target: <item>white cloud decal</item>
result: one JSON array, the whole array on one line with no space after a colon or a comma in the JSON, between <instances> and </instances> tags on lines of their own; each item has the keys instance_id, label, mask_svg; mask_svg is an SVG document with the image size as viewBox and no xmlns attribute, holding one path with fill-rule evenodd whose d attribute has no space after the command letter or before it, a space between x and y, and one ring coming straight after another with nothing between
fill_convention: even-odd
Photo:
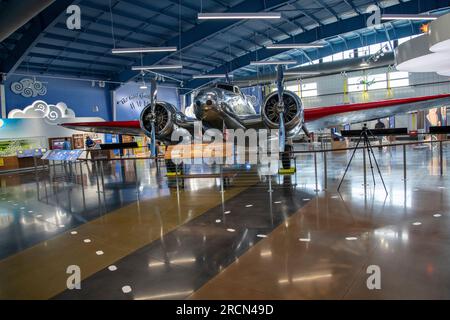
<instances>
[{"instance_id":1,"label":"white cloud decal","mask_svg":"<svg viewBox=\"0 0 450 320\"><path fill-rule=\"evenodd\" d=\"M34 79L31 79L25 78L17 82L12 83L11 86L11 90L16 94L22 95L22 96L27 98L46 95L45 94L47 93L47 89L45 85L41 82Z\"/></svg>"},{"instance_id":2,"label":"white cloud decal","mask_svg":"<svg viewBox=\"0 0 450 320\"><path fill-rule=\"evenodd\" d=\"M75 113L72 109L68 108L66 104L62 102L58 103L55 105L50 105L43 101L39 100L30 105L26 107L22 110L18 109L11 110L8 115L8 118L44 118L48 123L53 124L57 124L57 120L64 118L75 118Z\"/></svg>"}]
</instances>

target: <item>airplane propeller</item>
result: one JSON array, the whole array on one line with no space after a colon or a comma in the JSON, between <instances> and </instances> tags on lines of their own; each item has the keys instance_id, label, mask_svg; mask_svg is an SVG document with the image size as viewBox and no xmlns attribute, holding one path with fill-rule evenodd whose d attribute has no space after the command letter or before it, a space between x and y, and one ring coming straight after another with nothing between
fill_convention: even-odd
<instances>
[{"instance_id":1,"label":"airplane propeller","mask_svg":"<svg viewBox=\"0 0 450 320\"><path fill-rule=\"evenodd\" d=\"M151 102L151 111L150 115L151 129L151 143L150 148L151 146L151 152L152 156L157 156L156 153L156 135L155 131L156 131L155 127L156 117L155 108L156 110L157 92L157 84L155 79L151 79L151 97L150 95Z\"/></svg>"},{"instance_id":2,"label":"airplane propeller","mask_svg":"<svg viewBox=\"0 0 450 320\"><path fill-rule=\"evenodd\" d=\"M277 68L277 81L278 99L278 103L277 110L279 114L279 144L280 152L284 152L285 150L286 136L284 118L284 114L285 108L283 96L284 94L284 74L283 65L278 65Z\"/></svg>"}]
</instances>

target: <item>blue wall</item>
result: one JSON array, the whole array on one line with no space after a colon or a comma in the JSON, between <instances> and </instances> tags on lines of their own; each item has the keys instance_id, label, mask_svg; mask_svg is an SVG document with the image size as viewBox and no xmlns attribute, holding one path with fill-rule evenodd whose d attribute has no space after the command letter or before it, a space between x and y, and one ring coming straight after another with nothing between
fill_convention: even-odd
<instances>
[{"instance_id":1,"label":"blue wall","mask_svg":"<svg viewBox=\"0 0 450 320\"><path fill-rule=\"evenodd\" d=\"M5 82L6 109L7 113L13 109L23 109L37 100L42 100L49 104L55 104L59 102L63 102L74 111L77 117L99 117L108 120L112 120L112 113L111 96L110 91L107 87L103 88L98 88L98 81L93 88L90 81L65 80L46 78L41 78L37 77L37 80L43 82L47 89L46 95L27 98L15 93L11 91L11 84L24 78L32 78L21 76L9 76ZM98 106L98 112L93 111L95 106Z\"/></svg>"},{"instance_id":2,"label":"blue wall","mask_svg":"<svg viewBox=\"0 0 450 320\"><path fill-rule=\"evenodd\" d=\"M261 113L260 112L260 108L263 103L263 99L264 99L263 95L262 88L261 86L251 86L253 87L249 87L241 88L241 91L244 95L252 97L252 99L254 103L254 107L257 114Z\"/></svg>"},{"instance_id":3,"label":"blue wall","mask_svg":"<svg viewBox=\"0 0 450 320\"><path fill-rule=\"evenodd\" d=\"M116 120L120 121L123 120L138 120L142 109L148 104L150 103L150 84L147 83L148 89L144 90L140 89L141 84L137 83L127 83L117 89L115 93L116 115ZM180 111L180 105L179 96L176 88L171 88L160 86L158 86L157 99L159 101L164 101L174 105Z\"/></svg>"}]
</instances>

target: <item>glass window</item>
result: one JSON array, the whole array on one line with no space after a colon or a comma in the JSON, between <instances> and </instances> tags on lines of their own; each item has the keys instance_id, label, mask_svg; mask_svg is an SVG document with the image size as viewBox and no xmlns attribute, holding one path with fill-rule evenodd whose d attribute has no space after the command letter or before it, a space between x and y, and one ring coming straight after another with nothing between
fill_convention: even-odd
<instances>
[{"instance_id":1,"label":"glass window","mask_svg":"<svg viewBox=\"0 0 450 320\"><path fill-rule=\"evenodd\" d=\"M348 51L344 51L343 54L343 58L345 59L349 59L354 58L354 50L346 50Z\"/></svg>"},{"instance_id":2,"label":"glass window","mask_svg":"<svg viewBox=\"0 0 450 320\"><path fill-rule=\"evenodd\" d=\"M348 88L349 92L355 92L362 91L365 89L369 90L383 89L387 88L387 81L386 74L378 74L376 75L370 75L366 77L354 77L348 79Z\"/></svg>"},{"instance_id":3,"label":"glass window","mask_svg":"<svg viewBox=\"0 0 450 320\"><path fill-rule=\"evenodd\" d=\"M389 42L385 42L381 43L381 47L384 48L384 51L392 51L393 45L394 47L393 41L387 41Z\"/></svg>"},{"instance_id":4,"label":"glass window","mask_svg":"<svg viewBox=\"0 0 450 320\"><path fill-rule=\"evenodd\" d=\"M315 97L318 95L317 86L317 82L313 82L309 83L303 83L301 86L301 97Z\"/></svg>"},{"instance_id":5,"label":"glass window","mask_svg":"<svg viewBox=\"0 0 450 320\"><path fill-rule=\"evenodd\" d=\"M370 45L369 48L369 52L370 54L374 54L378 52L381 48L381 44L377 43L379 44Z\"/></svg>"},{"instance_id":6,"label":"glass window","mask_svg":"<svg viewBox=\"0 0 450 320\"><path fill-rule=\"evenodd\" d=\"M370 90L383 89L387 88L387 78L386 74L379 74L375 75L369 75L367 78L367 88L370 92Z\"/></svg>"},{"instance_id":7,"label":"glass window","mask_svg":"<svg viewBox=\"0 0 450 320\"><path fill-rule=\"evenodd\" d=\"M322 60L322 62L326 63L327 62L331 62L333 61L333 57L331 54L330 56L324 57Z\"/></svg>"},{"instance_id":8,"label":"glass window","mask_svg":"<svg viewBox=\"0 0 450 320\"><path fill-rule=\"evenodd\" d=\"M380 89L387 89L387 74L377 74L375 75L369 75L366 77L353 77L348 79L348 92L358 92L367 89L368 91ZM409 86L409 72L393 72L389 74L390 80L390 88Z\"/></svg>"},{"instance_id":9,"label":"glass window","mask_svg":"<svg viewBox=\"0 0 450 320\"><path fill-rule=\"evenodd\" d=\"M400 79L398 80L394 80L390 81L390 86L393 88L400 87L404 87L409 86L409 79Z\"/></svg>"},{"instance_id":10,"label":"glass window","mask_svg":"<svg viewBox=\"0 0 450 320\"><path fill-rule=\"evenodd\" d=\"M365 46L365 47L358 48L358 56L361 57L369 55L369 47Z\"/></svg>"},{"instance_id":11,"label":"glass window","mask_svg":"<svg viewBox=\"0 0 450 320\"><path fill-rule=\"evenodd\" d=\"M409 73L407 72L393 72L389 74L390 82L390 87L394 88L397 87L402 87L409 86Z\"/></svg>"},{"instance_id":12,"label":"glass window","mask_svg":"<svg viewBox=\"0 0 450 320\"><path fill-rule=\"evenodd\" d=\"M343 52L340 52L332 55L332 60L334 61L338 61L343 59Z\"/></svg>"},{"instance_id":13,"label":"glass window","mask_svg":"<svg viewBox=\"0 0 450 320\"><path fill-rule=\"evenodd\" d=\"M389 74L389 78L392 80L409 78L409 74L408 72L404 72L398 71L396 72L392 72Z\"/></svg>"},{"instance_id":14,"label":"glass window","mask_svg":"<svg viewBox=\"0 0 450 320\"><path fill-rule=\"evenodd\" d=\"M348 78L348 91L351 92L356 92L363 91L364 89L363 78L361 77L350 77L352 78Z\"/></svg>"},{"instance_id":15,"label":"glass window","mask_svg":"<svg viewBox=\"0 0 450 320\"><path fill-rule=\"evenodd\" d=\"M300 88L299 84L291 83L293 84L289 84L286 86L286 90L291 91L297 94L298 95L300 95L299 86Z\"/></svg>"}]
</instances>

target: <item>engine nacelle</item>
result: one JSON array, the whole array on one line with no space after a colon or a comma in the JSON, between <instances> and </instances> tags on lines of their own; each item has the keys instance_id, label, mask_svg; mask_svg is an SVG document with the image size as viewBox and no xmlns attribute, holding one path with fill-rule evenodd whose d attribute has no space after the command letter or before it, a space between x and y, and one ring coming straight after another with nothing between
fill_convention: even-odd
<instances>
[{"instance_id":1,"label":"engine nacelle","mask_svg":"<svg viewBox=\"0 0 450 320\"><path fill-rule=\"evenodd\" d=\"M151 111L152 109L151 104L147 105L142 111L140 115L140 124L142 129L147 136L151 137L151 122L154 115L155 119L155 135L158 140L170 140L173 131L175 126L174 117L176 113L176 108L172 104L165 102L157 101L155 107L155 113L153 116Z\"/></svg>"},{"instance_id":2,"label":"engine nacelle","mask_svg":"<svg viewBox=\"0 0 450 320\"><path fill-rule=\"evenodd\" d=\"M304 120L304 111L302 103L299 97L295 93L288 91L284 91L283 95L284 107L284 120L286 132L286 136L289 138L293 137L299 134L302 128ZM279 97L277 92L274 92L266 97L262 110L262 117L265 124L269 129L279 129L279 119L280 121L278 110Z\"/></svg>"}]
</instances>

